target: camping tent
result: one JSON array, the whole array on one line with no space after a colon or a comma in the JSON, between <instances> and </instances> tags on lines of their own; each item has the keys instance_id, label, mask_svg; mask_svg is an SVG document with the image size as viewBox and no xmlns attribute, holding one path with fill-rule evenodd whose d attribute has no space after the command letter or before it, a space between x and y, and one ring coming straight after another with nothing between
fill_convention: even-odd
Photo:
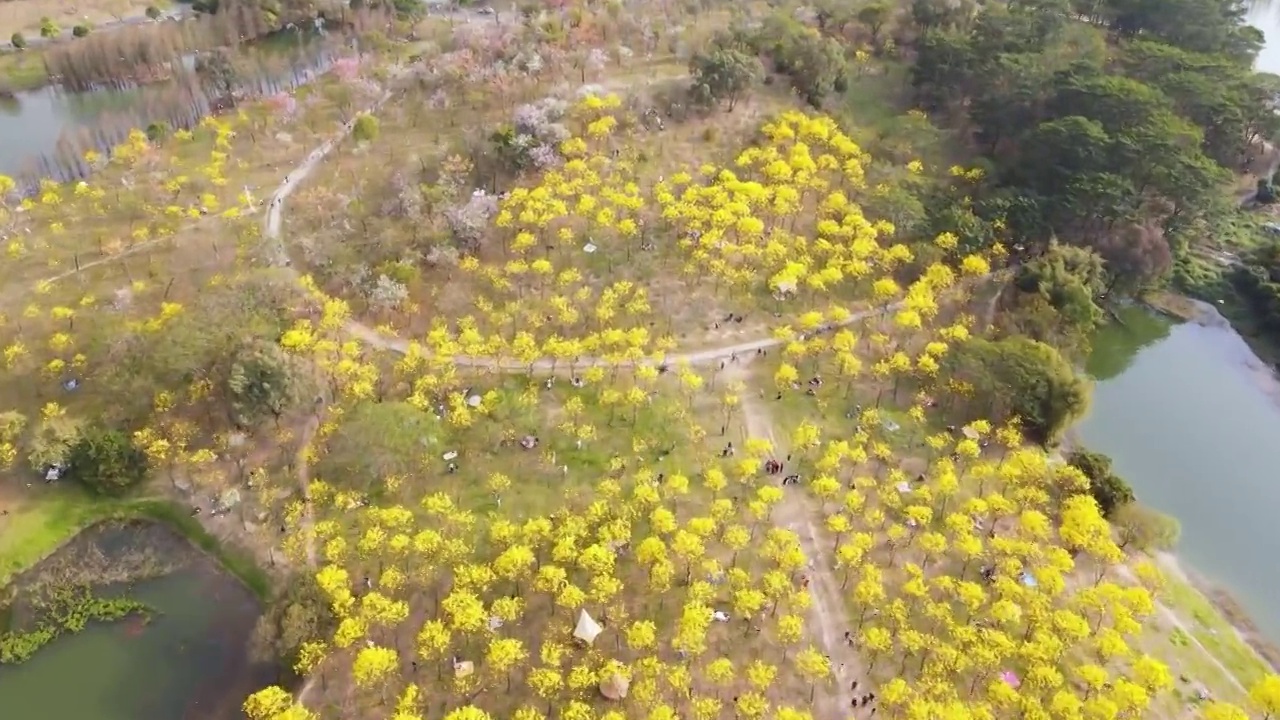
<instances>
[{"instance_id":1,"label":"camping tent","mask_svg":"<svg viewBox=\"0 0 1280 720\"><path fill-rule=\"evenodd\" d=\"M615 673L603 679L602 679L599 685L599 689L602 695L609 700L618 701L626 698L629 690L630 680L626 677L619 673Z\"/></svg>"},{"instance_id":2,"label":"camping tent","mask_svg":"<svg viewBox=\"0 0 1280 720\"><path fill-rule=\"evenodd\" d=\"M579 616L576 627L573 634L576 639L580 640L588 645L592 645L596 638L602 631L601 627L585 610L581 610Z\"/></svg>"}]
</instances>

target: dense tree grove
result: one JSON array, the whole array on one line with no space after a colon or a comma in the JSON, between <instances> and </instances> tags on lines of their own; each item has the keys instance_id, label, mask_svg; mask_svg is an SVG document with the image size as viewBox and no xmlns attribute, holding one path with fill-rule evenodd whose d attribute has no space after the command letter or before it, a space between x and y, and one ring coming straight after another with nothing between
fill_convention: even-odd
<instances>
[{"instance_id":1,"label":"dense tree grove","mask_svg":"<svg viewBox=\"0 0 1280 720\"><path fill-rule=\"evenodd\" d=\"M921 103L971 126L974 138L996 167L993 187L979 205L982 213L1005 218L1016 235L1028 243L1046 243L1051 237L1096 249L1107 261L1108 285L1126 289L1168 272L1170 249L1176 254L1207 231L1211 220L1225 207L1220 188L1259 142L1271 138L1280 127L1273 105L1280 78L1253 72L1250 66L1260 46L1259 32L1243 25L1243 2L1128 3L1104 2L1077 5L1054 1L988 6L980 12L953 12L940 19L933 3L923 0L912 7L916 54L911 79Z\"/></svg>"},{"instance_id":2,"label":"dense tree grove","mask_svg":"<svg viewBox=\"0 0 1280 720\"><path fill-rule=\"evenodd\" d=\"M1229 276L1231 283L1256 317L1261 330L1274 337L1280 337L1280 243L1266 242L1250 252Z\"/></svg>"}]
</instances>

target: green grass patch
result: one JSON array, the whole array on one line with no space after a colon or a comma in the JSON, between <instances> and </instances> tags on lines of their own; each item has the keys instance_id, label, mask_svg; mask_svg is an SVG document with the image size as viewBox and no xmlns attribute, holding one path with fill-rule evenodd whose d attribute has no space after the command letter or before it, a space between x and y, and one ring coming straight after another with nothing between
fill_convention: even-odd
<instances>
[{"instance_id":1,"label":"green grass patch","mask_svg":"<svg viewBox=\"0 0 1280 720\"><path fill-rule=\"evenodd\" d=\"M86 527L111 515L118 506L117 501L94 498L75 488L58 488L25 501L4 517L3 530L0 534L0 587L7 585L14 577L50 555Z\"/></svg>"},{"instance_id":2,"label":"green grass patch","mask_svg":"<svg viewBox=\"0 0 1280 720\"><path fill-rule=\"evenodd\" d=\"M116 500L91 496L75 488L59 488L23 504L7 516L8 522L0 536L0 587L6 586L18 575L52 554L86 528L102 520L145 518L170 526L218 561L226 570L237 577L261 599L266 600L271 596L271 582L266 572L246 553L227 547L203 528L187 509L171 501L154 498Z\"/></svg>"},{"instance_id":3,"label":"green grass patch","mask_svg":"<svg viewBox=\"0 0 1280 720\"><path fill-rule=\"evenodd\" d=\"M1269 669L1266 664L1206 597L1189 584L1176 577L1167 576L1165 586L1161 593L1162 601L1182 619L1191 635L1247 688L1269 673Z\"/></svg>"},{"instance_id":4,"label":"green grass patch","mask_svg":"<svg viewBox=\"0 0 1280 720\"><path fill-rule=\"evenodd\" d=\"M38 51L26 50L0 53L0 90L15 92L39 89L49 84L50 80L44 62L42 54Z\"/></svg>"}]
</instances>

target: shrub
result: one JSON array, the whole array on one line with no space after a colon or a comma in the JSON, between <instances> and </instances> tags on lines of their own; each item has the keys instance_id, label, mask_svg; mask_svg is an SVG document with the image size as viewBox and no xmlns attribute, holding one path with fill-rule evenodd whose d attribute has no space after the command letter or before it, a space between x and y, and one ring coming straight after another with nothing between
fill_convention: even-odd
<instances>
[{"instance_id":1,"label":"shrub","mask_svg":"<svg viewBox=\"0 0 1280 720\"><path fill-rule=\"evenodd\" d=\"M155 6L148 6L145 11L146 17L150 19L154 20L158 19L161 15L160 9Z\"/></svg>"},{"instance_id":2,"label":"shrub","mask_svg":"<svg viewBox=\"0 0 1280 720\"><path fill-rule=\"evenodd\" d=\"M162 141L170 135L170 126L164 122L153 122L148 125L145 131L148 140L154 143Z\"/></svg>"},{"instance_id":3,"label":"shrub","mask_svg":"<svg viewBox=\"0 0 1280 720\"><path fill-rule=\"evenodd\" d=\"M362 114L356 119L353 130L353 138L358 142L374 141L377 137L379 132L379 124L377 118L369 114Z\"/></svg>"},{"instance_id":4,"label":"shrub","mask_svg":"<svg viewBox=\"0 0 1280 720\"><path fill-rule=\"evenodd\" d=\"M147 471L147 458L144 452L135 446L131 437L122 431L97 423L85 428L71 449L67 460L66 477L80 483L98 494L116 496L122 495L145 479Z\"/></svg>"},{"instance_id":5,"label":"shrub","mask_svg":"<svg viewBox=\"0 0 1280 720\"><path fill-rule=\"evenodd\" d=\"M77 38L82 38L86 36L90 33L90 26L82 24L73 27L72 35Z\"/></svg>"},{"instance_id":6,"label":"shrub","mask_svg":"<svg viewBox=\"0 0 1280 720\"><path fill-rule=\"evenodd\" d=\"M11 45L16 49L21 50L27 48L27 42L21 32L15 32L11 37Z\"/></svg>"}]
</instances>

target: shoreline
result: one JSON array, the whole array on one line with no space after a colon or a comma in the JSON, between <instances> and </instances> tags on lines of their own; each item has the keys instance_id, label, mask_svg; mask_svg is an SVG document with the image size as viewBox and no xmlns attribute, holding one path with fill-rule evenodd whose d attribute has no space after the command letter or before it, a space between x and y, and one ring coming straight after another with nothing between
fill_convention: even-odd
<instances>
[{"instance_id":1,"label":"shoreline","mask_svg":"<svg viewBox=\"0 0 1280 720\"><path fill-rule=\"evenodd\" d=\"M1254 620L1250 612L1233 594L1232 589L1211 580L1195 568L1184 562L1175 550L1155 553L1153 559L1164 574L1198 594L1205 602L1271 672L1280 672L1280 642L1267 637ZM1210 303L1171 291L1154 291L1143 295L1138 301L1142 306L1177 323L1190 323L1227 330L1239 337L1253 354L1255 362L1247 362L1242 369L1252 375L1260 390L1280 403L1280 379L1259 353L1258 348ZM1064 456L1076 447L1085 447L1074 425L1065 432L1058 449ZM1206 624L1193 617L1188 619L1200 625Z\"/></svg>"},{"instance_id":2,"label":"shoreline","mask_svg":"<svg viewBox=\"0 0 1280 720\"><path fill-rule=\"evenodd\" d=\"M30 562L9 572L0 582L0 596L19 585L23 577L60 551L82 534L103 523L115 521L137 521L154 523L166 527L189 543L195 551L206 555L225 572L245 586L264 605L271 600L273 589L272 577L248 553L225 544L213 535L189 515L184 508L167 499L144 497L113 502L109 501L91 509L66 527L52 542L42 546Z\"/></svg>"},{"instance_id":3,"label":"shoreline","mask_svg":"<svg viewBox=\"0 0 1280 720\"><path fill-rule=\"evenodd\" d=\"M1251 649L1271 672L1280 672L1280 645L1266 637L1258 627L1245 607L1231 593L1229 589L1215 583L1186 565L1175 552L1160 552L1153 558L1163 573L1183 583L1202 596L1205 600L1235 632L1240 640Z\"/></svg>"}]
</instances>

